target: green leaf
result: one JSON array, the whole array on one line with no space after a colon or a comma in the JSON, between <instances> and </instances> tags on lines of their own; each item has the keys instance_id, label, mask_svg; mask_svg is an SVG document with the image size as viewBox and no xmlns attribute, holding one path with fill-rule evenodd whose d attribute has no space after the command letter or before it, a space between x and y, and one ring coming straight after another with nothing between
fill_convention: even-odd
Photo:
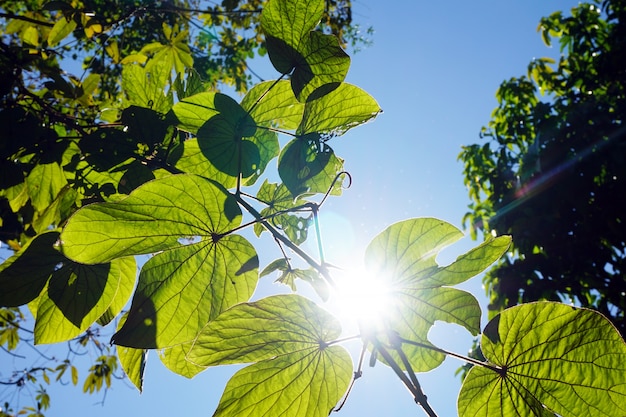
<instances>
[{"instance_id":1,"label":"green leaf","mask_svg":"<svg viewBox=\"0 0 626 417\"><path fill-rule=\"evenodd\" d=\"M241 212L234 197L221 187L210 180L193 175L186 174L171 176L149 182L137 188L126 199L112 203L101 203L89 205L76 212L68 221L61 235L63 253L71 259L84 263L103 263L119 257L152 253L174 248L181 247L180 238L198 236L209 240L238 226L241 221Z\"/></svg>"},{"instance_id":2,"label":"green leaf","mask_svg":"<svg viewBox=\"0 0 626 417\"><path fill-rule=\"evenodd\" d=\"M276 70L283 74L291 74L291 83L293 91L299 101L304 102L316 99L338 87L345 77L350 66L350 57L339 47L339 41L335 36L322 34L313 30L319 22L323 14L324 4L323 0L306 1L272 0L264 7L261 18L261 24L266 36L266 43L269 56L272 63Z\"/></svg>"},{"instance_id":3,"label":"green leaf","mask_svg":"<svg viewBox=\"0 0 626 417\"><path fill-rule=\"evenodd\" d=\"M147 360L148 350L142 349L138 349L120 346L118 345L116 348L118 358L123 370L135 387L141 392L143 391L143 386L145 367ZM128 314L125 314L118 324L117 330L119 330L126 320Z\"/></svg>"},{"instance_id":4,"label":"green leaf","mask_svg":"<svg viewBox=\"0 0 626 417\"><path fill-rule=\"evenodd\" d=\"M215 100L218 93L210 92L204 92L187 97L175 104L172 109L179 122L178 127L183 130L196 134L199 128L208 120L220 112L216 107Z\"/></svg>"},{"instance_id":5,"label":"green leaf","mask_svg":"<svg viewBox=\"0 0 626 417\"><path fill-rule=\"evenodd\" d=\"M256 302L236 305L208 324L198 337L188 355L188 360L204 366L232 363L258 362L237 372L228 383L214 416L239 416L260 415L326 416L339 400L347 388L352 375L352 364L348 352L340 346L327 346L329 342L338 337L341 331L338 321L311 301L296 295L279 295L262 299Z\"/></svg>"},{"instance_id":6,"label":"green leaf","mask_svg":"<svg viewBox=\"0 0 626 417\"><path fill-rule=\"evenodd\" d=\"M541 302L517 306L506 310L489 322L484 331L481 341L482 352L490 364L500 368L499 372L475 365L465 378L458 400L459 416L558 416L567 417L590 416L626 416L626 345L618 332L608 320L597 312L551 302Z\"/></svg>"},{"instance_id":7,"label":"green leaf","mask_svg":"<svg viewBox=\"0 0 626 417\"><path fill-rule=\"evenodd\" d=\"M283 183L294 197L307 193L325 193L332 188L331 195L341 195L341 182L333 183L338 174L343 171L343 160L337 157L331 147L321 140L318 134L312 134L290 141L283 149L279 157L278 170Z\"/></svg>"},{"instance_id":8,"label":"green leaf","mask_svg":"<svg viewBox=\"0 0 626 417\"><path fill-rule=\"evenodd\" d=\"M221 171L236 177L241 173L245 178L253 174L260 161L260 155L258 147L252 142L243 138L255 135L256 125L254 121L238 103L228 96L221 94L216 94L214 100L214 106L219 113L206 121L198 130L197 135L200 148L209 161Z\"/></svg>"},{"instance_id":9,"label":"green leaf","mask_svg":"<svg viewBox=\"0 0 626 417\"><path fill-rule=\"evenodd\" d=\"M123 263L134 264L134 259L123 258L115 260L110 263L94 265L84 265L67 261L52 273L46 290L40 295L37 310L37 316L34 330L36 343L53 343L68 340L81 334L107 311L118 291L122 280L134 280L134 274L127 276L122 276L122 269L127 270L131 268L122 268Z\"/></svg>"},{"instance_id":10,"label":"green leaf","mask_svg":"<svg viewBox=\"0 0 626 417\"><path fill-rule=\"evenodd\" d=\"M19 251L0 265L0 306L15 307L28 303L38 297L57 265L67 259L53 247L59 236L59 231L50 231L38 235L29 242Z\"/></svg>"},{"instance_id":11,"label":"green leaf","mask_svg":"<svg viewBox=\"0 0 626 417\"><path fill-rule=\"evenodd\" d=\"M241 236L227 234L241 223L241 212L234 197L212 181L193 175L175 175L152 181L136 189L125 199L115 203L103 203L86 206L70 218L61 236L64 252L71 258L87 263L103 262L123 256L160 252L143 265L127 322L112 338L116 344L139 348L163 348L190 341L207 322L232 305L249 299L258 281L258 259L253 246ZM198 242L185 244L189 238Z\"/></svg>"},{"instance_id":12,"label":"green leaf","mask_svg":"<svg viewBox=\"0 0 626 417\"><path fill-rule=\"evenodd\" d=\"M74 19L67 19L66 17L62 17L56 21L54 25L50 31L48 35L48 46L53 47L72 33L76 28L77 24Z\"/></svg>"},{"instance_id":13,"label":"green leaf","mask_svg":"<svg viewBox=\"0 0 626 417\"><path fill-rule=\"evenodd\" d=\"M194 170L189 171L215 179L229 188L236 184L236 179L241 172L244 179L244 186L253 184L272 158L278 154L279 147L276 133L265 129L257 129L255 122L248 112L230 97L217 93L201 93L184 99L173 107L173 111L179 121L179 127L197 135L197 141L193 142L185 141L183 153L172 157L178 168ZM212 171L217 171L219 178L215 178ZM202 155L198 154L197 149L201 151Z\"/></svg>"},{"instance_id":14,"label":"green leaf","mask_svg":"<svg viewBox=\"0 0 626 417\"><path fill-rule=\"evenodd\" d=\"M117 316L127 304L132 294L135 286L137 267L134 257L127 257L119 264L121 277L118 290L115 295L108 308L97 321L101 326L105 326Z\"/></svg>"},{"instance_id":15,"label":"green leaf","mask_svg":"<svg viewBox=\"0 0 626 417\"><path fill-rule=\"evenodd\" d=\"M128 98L125 108L131 105L152 109L162 114L166 114L172 107L173 103L173 96L171 92L166 90L169 83L170 71L168 71L167 64L160 61L156 61L151 65L147 65L145 68L139 65L133 64L124 65L122 72L122 87Z\"/></svg>"},{"instance_id":16,"label":"green leaf","mask_svg":"<svg viewBox=\"0 0 626 417\"><path fill-rule=\"evenodd\" d=\"M452 264L442 267L438 266L435 259L440 250L463 237L461 231L446 222L432 218L419 218L396 223L374 238L366 250L365 259L366 270L388 290L389 297L393 300L386 317L392 328L401 338L422 344L431 345L426 336L436 320L462 325L474 335L480 332L480 308L477 301L470 293L447 286L463 282L481 272L499 258L510 246L510 238L505 236L490 240L460 256ZM407 345L402 347L415 372L424 372L439 366L444 358L444 354L414 345Z\"/></svg>"},{"instance_id":17,"label":"green leaf","mask_svg":"<svg viewBox=\"0 0 626 417\"><path fill-rule=\"evenodd\" d=\"M307 201L300 198L294 198L285 185L282 184L270 183L266 179L257 193L257 199L268 205L260 213L263 218L268 219L271 224L280 228L287 236L291 241L298 245L307 239L309 223L309 219L303 217L295 214L289 214L288 211L303 206ZM254 230L258 237L266 229L259 223L255 223ZM308 215L310 216L310 210Z\"/></svg>"},{"instance_id":18,"label":"green leaf","mask_svg":"<svg viewBox=\"0 0 626 417\"><path fill-rule=\"evenodd\" d=\"M28 187L28 191L33 207L39 212L43 212L56 198L63 188L68 184L62 169L57 162L45 164L37 164L31 171L26 179L26 183Z\"/></svg>"},{"instance_id":19,"label":"green leaf","mask_svg":"<svg viewBox=\"0 0 626 417\"><path fill-rule=\"evenodd\" d=\"M199 373L205 370L206 367L197 365L189 361L186 356L192 346L192 343L184 343L173 347L159 350L159 357L161 361L168 369L177 374L188 378L192 378Z\"/></svg>"},{"instance_id":20,"label":"green leaf","mask_svg":"<svg viewBox=\"0 0 626 417\"><path fill-rule=\"evenodd\" d=\"M183 142L174 149L170 156L168 162L185 172L191 174L196 174L206 178L210 178L228 189L236 187L237 182L237 178L220 171L210 162L202 152L198 143L197 139L188 139Z\"/></svg>"},{"instance_id":21,"label":"green leaf","mask_svg":"<svg viewBox=\"0 0 626 417\"><path fill-rule=\"evenodd\" d=\"M295 130L301 122L305 105L296 99L291 88L289 81L283 80L278 81L268 81L260 83L251 88L241 102L241 107L246 110L259 126L270 127L289 130Z\"/></svg>"},{"instance_id":22,"label":"green leaf","mask_svg":"<svg viewBox=\"0 0 626 417\"><path fill-rule=\"evenodd\" d=\"M258 278L258 260L254 247L242 237L237 235L226 235L216 242L206 239L199 242L165 251L154 256L142 268L128 318L124 326L111 338L115 344L139 348L166 348L193 340L205 324L233 305L248 300L253 294Z\"/></svg>"},{"instance_id":23,"label":"green leaf","mask_svg":"<svg viewBox=\"0 0 626 417\"><path fill-rule=\"evenodd\" d=\"M375 117L382 111L375 99L363 90L353 85L344 83L333 91L316 100L306 103L302 120L297 132L300 136L315 132L331 136L338 136L344 134L347 130L367 122Z\"/></svg>"}]
</instances>

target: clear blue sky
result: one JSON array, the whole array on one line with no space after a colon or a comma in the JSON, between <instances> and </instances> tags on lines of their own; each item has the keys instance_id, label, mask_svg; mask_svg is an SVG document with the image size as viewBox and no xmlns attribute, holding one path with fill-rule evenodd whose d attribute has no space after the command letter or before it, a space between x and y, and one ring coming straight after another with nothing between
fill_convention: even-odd
<instances>
[{"instance_id":1,"label":"clear blue sky","mask_svg":"<svg viewBox=\"0 0 626 417\"><path fill-rule=\"evenodd\" d=\"M545 48L536 29L540 18L558 10L568 10L578 2L571 0L488 0L469 2L459 0L446 2L353 0L353 17L364 28L374 26L373 45L352 57L352 65L347 81L363 88L376 98L385 112L374 121L330 142L337 153L346 159L346 167L353 177L353 186L340 198L333 199L325 205L322 220L326 250L332 261L346 268L361 259L364 247L375 235L394 222L413 217L431 216L441 218L459 227L468 202L462 178L462 166L456 159L462 145L477 142L479 129L487 122L496 103L494 94L500 82L510 77L523 75L531 58L558 54L558 50ZM80 387L53 387L51 391L53 403L47 417L86 415L93 417L110 416L211 416L225 383L236 368L213 368L189 381L166 371L152 351L148 364L143 395L124 382L116 381L106 396L104 406L94 405L102 400L102 394L82 395ZM390 370L379 363L375 368L366 368L342 411L336 416L420 416L424 414ZM453 374L460 363L449 358L440 368L419 377L432 406L440 416L456 416L456 399L461 382ZM461 327L438 325L432 341L463 354L471 347L471 336ZM440 262L449 261L475 244L468 237L444 254ZM465 286L485 302L479 276ZM260 253L262 265L274 258ZM263 76L270 79L273 74L264 72Z\"/></svg>"}]
</instances>

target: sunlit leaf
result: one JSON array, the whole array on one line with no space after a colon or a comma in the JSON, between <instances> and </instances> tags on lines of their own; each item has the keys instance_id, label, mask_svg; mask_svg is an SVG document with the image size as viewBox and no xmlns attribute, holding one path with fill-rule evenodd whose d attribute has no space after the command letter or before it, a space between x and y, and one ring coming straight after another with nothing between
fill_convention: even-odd
<instances>
[{"instance_id":1,"label":"sunlit leaf","mask_svg":"<svg viewBox=\"0 0 626 417\"><path fill-rule=\"evenodd\" d=\"M352 364L348 352L340 346L330 346L326 344L339 336L341 329L336 319L307 299L296 295L280 295L266 298L253 303L239 304L226 311L215 320L209 323L198 337L187 357L193 362L205 366L232 363L258 362L237 372L228 383L214 416L284 415L295 416L327 416L348 387L352 371Z\"/></svg>"},{"instance_id":2,"label":"sunlit leaf","mask_svg":"<svg viewBox=\"0 0 626 417\"><path fill-rule=\"evenodd\" d=\"M272 127L288 130L296 129L301 122L304 110L304 104L298 101L295 97L290 85L290 81L282 80L280 81L268 81L260 83L251 88L241 102L241 107L248 111L255 121L259 126Z\"/></svg>"},{"instance_id":3,"label":"sunlit leaf","mask_svg":"<svg viewBox=\"0 0 626 417\"><path fill-rule=\"evenodd\" d=\"M68 340L81 334L107 311L119 290L121 280L134 280L134 273L130 276L122 274L122 265L126 263L134 265L134 259L122 258L106 264L86 265L76 263L66 260L52 273L45 291L40 295L37 310L37 317L34 330L36 343L53 343Z\"/></svg>"},{"instance_id":4,"label":"sunlit leaf","mask_svg":"<svg viewBox=\"0 0 626 417\"><path fill-rule=\"evenodd\" d=\"M123 256L160 252L143 265L126 324L112 337L116 344L139 348L163 348L190 341L205 324L233 304L248 300L255 288L258 277L258 259L253 246L241 236L227 234L241 222L241 213L233 196L212 181L193 175L176 175L149 182L138 188L125 199L118 202L94 204L83 208L70 218L61 236L64 253L74 259L90 263L101 262ZM186 244L187 238L198 242Z\"/></svg>"},{"instance_id":5,"label":"sunlit leaf","mask_svg":"<svg viewBox=\"0 0 626 417\"><path fill-rule=\"evenodd\" d=\"M55 199L67 183L63 170L57 162L43 164L37 164L32 170L26 179L26 183L28 187L28 193L35 209L40 212L45 210Z\"/></svg>"},{"instance_id":6,"label":"sunlit leaf","mask_svg":"<svg viewBox=\"0 0 626 417\"><path fill-rule=\"evenodd\" d=\"M443 248L463 237L461 231L446 222L432 218L417 218L396 223L374 238L366 250L365 259L366 268L373 278L380 281L388 290L392 305L387 313L390 326L401 338L422 344L431 345L426 336L436 320L462 325L474 335L479 333L481 311L477 301L471 294L448 286L461 283L483 271L506 251L510 243L510 237L500 237L486 242L460 256L451 265L440 267L436 262L436 256ZM403 348L415 371L427 371L436 367L444 360L444 354L406 343Z\"/></svg>"},{"instance_id":7,"label":"sunlit leaf","mask_svg":"<svg viewBox=\"0 0 626 417\"><path fill-rule=\"evenodd\" d=\"M56 46L59 42L68 36L73 32L77 25L76 21L73 19L69 19L62 17L56 21L54 25L48 35L48 46L52 47Z\"/></svg>"},{"instance_id":8,"label":"sunlit leaf","mask_svg":"<svg viewBox=\"0 0 626 417\"><path fill-rule=\"evenodd\" d=\"M154 256L143 266L127 320L125 324L112 338L114 344L142 348L166 348L193 340L206 323L234 304L248 300L254 292L258 278L258 260L254 247L242 237L237 235L228 235L215 242L208 240L168 250Z\"/></svg>"},{"instance_id":9,"label":"sunlit leaf","mask_svg":"<svg viewBox=\"0 0 626 417\"><path fill-rule=\"evenodd\" d=\"M266 36L266 41L269 57L276 70L283 74L291 74L291 84L295 95L302 103L320 97L336 88L344 79L350 64L350 57L340 48L338 39L332 35L327 35L313 30L321 19L324 9L324 4L323 0L306 1L272 0L264 7L261 18L261 23Z\"/></svg>"},{"instance_id":10,"label":"sunlit leaf","mask_svg":"<svg viewBox=\"0 0 626 417\"><path fill-rule=\"evenodd\" d=\"M145 366L147 361L148 351L144 349L137 349L117 345L116 349L118 358L123 370L129 379L137 389L141 392L143 391L143 386ZM125 314L118 324L117 330L119 330L126 320L127 314Z\"/></svg>"},{"instance_id":11,"label":"sunlit leaf","mask_svg":"<svg viewBox=\"0 0 626 417\"><path fill-rule=\"evenodd\" d=\"M179 122L178 125L180 129L196 134L199 128L209 119L220 112L216 107L215 100L217 93L211 92L204 92L184 98L173 106L172 110Z\"/></svg>"},{"instance_id":12,"label":"sunlit leaf","mask_svg":"<svg viewBox=\"0 0 626 417\"><path fill-rule=\"evenodd\" d=\"M76 212L69 220L61 235L63 254L78 262L89 263L102 263L118 257L152 253L181 246L179 238L198 236L208 239L238 226L241 220L241 213L234 198L223 189L211 181L194 175L175 175L149 182L136 189L126 199L113 203L102 203L89 205Z\"/></svg>"},{"instance_id":13,"label":"sunlit leaf","mask_svg":"<svg viewBox=\"0 0 626 417\"><path fill-rule=\"evenodd\" d=\"M465 378L458 400L459 416L560 416L564 417L595 416L617 417L626 415L626 345L618 332L608 320L597 312L552 302L541 302L517 306L506 310L489 322L481 338L481 349L489 363L499 368L499 372L475 365Z\"/></svg>"},{"instance_id":14,"label":"sunlit leaf","mask_svg":"<svg viewBox=\"0 0 626 417\"><path fill-rule=\"evenodd\" d=\"M316 132L332 136L338 136L343 134L351 128L367 122L377 116L381 111L379 105L368 93L354 85L343 83L338 88L316 100L306 103L302 121L296 132L300 135Z\"/></svg>"},{"instance_id":15,"label":"sunlit leaf","mask_svg":"<svg viewBox=\"0 0 626 417\"><path fill-rule=\"evenodd\" d=\"M165 91L166 87L169 83L170 72L168 71L167 64L160 61L156 61L145 68L136 64L128 64L123 66L122 75L122 87L127 96L127 106L134 105L154 110L162 114L166 114L172 107L173 103L173 96L171 91Z\"/></svg>"},{"instance_id":16,"label":"sunlit leaf","mask_svg":"<svg viewBox=\"0 0 626 417\"><path fill-rule=\"evenodd\" d=\"M135 287L137 267L134 257L127 257L119 264L121 277L117 293L115 295L108 308L97 321L100 325L104 326L110 322L119 314L129 301Z\"/></svg>"},{"instance_id":17,"label":"sunlit leaf","mask_svg":"<svg viewBox=\"0 0 626 417\"><path fill-rule=\"evenodd\" d=\"M168 348L159 350L159 358L161 361L168 369L177 374L190 379L207 368L206 367L197 365L189 361L186 357L193 343L185 343Z\"/></svg>"}]
</instances>

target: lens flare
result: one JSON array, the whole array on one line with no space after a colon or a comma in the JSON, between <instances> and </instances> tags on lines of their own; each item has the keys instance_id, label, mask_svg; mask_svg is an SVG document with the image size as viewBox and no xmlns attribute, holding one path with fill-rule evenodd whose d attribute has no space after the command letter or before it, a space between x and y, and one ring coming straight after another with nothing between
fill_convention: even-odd
<instances>
[{"instance_id":1,"label":"lens flare","mask_svg":"<svg viewBox=\"0 0 626 417\"><path fill-rule=\"evenodd\" d=\"M390 319L393 309L392 294L392 290L382 277L375 276L364 269L347 273L346 271L337 277L338 295L338 299L340 314L345 320L356 322L362 327L364 326L369 330L373 330L380 327Z\"/></svg>"}]
</instances>

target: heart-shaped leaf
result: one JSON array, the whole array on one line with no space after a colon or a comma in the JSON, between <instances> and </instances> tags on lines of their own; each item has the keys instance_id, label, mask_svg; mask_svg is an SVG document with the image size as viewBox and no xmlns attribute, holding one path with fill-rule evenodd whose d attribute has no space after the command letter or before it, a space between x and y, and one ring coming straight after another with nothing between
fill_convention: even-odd
<instances>
[{"instance_id":1,"label":"heart-shaped leaf","mask_svg":"<svg viewBox=\"0 0 626 417\"><path fill-rule=\"evenodd\" d=\"M203 366L233 363L257 362L236 373L228 383L214 416L249 416L251 410L260 415L282 415L316 417L326 417L346 390L351 379L352 363L348 353L343 347L327 344L340 335L341 329L336 319L309 300L296 295L279 295L262 299L256 302L236 305L208 324L198 337L188 355L189 360Z\"/></svg>"},{"instance_id":2,"label":"heart-shaped leaf","mask_svg":"<svg viewBox=\"0 0 626 417\"><path fill-rule=\"evenodd\" d=\"M459 417L503 416L558 416L567 417L590 416L618 417L626 415L626 345L617 330L605 317L594 311L551 302L537 302L518 306L505 310L488 323L481 338L482 352L490 364L500 369L498 371L475 365L466 376L458 400Z\"/></svg>"}]
</instances>

